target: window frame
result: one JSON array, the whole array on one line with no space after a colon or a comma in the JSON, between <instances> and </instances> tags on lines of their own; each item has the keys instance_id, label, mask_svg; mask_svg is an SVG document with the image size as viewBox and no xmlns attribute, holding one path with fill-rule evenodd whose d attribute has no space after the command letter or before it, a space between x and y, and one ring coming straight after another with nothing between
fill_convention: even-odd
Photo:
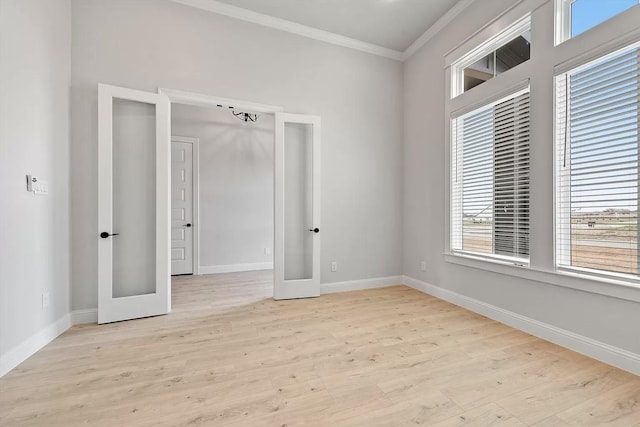
<instances>
[{"instance_id":1,"label":"window frame","mask_svg":"<svg viewBox=\"0 0 640 427\"><path fill-rule=\"evenodd\" d=\"M569 265L560 261L570 259L573 248L570 241L563 240L559 236L571 231L571 216L570 211L571 205L565 201L571 197L571 186L565 184L566 177L561 177L559 151L561 146L565 143L565 133L569 123L559 123L558 100L560 96L570 96L568 91L564 94L560 94L558 90L560 83L561 77L588 67L598 62L607 60L620 54L627 49L640 49L640 33L635 40L622 39L607 49L602 49L594 55L583 58L579 61L572 61L556 68L553 75L554 97L554 106L553 110L554 120L554 159L553 163L554 177L554 261L555 271L561 274L572 274L599 280L631 286L640 288L640 271L636 277L630 274ZM640 228L637 232L638 246L640 249ZM640 187L640 168L638 174L638 182ZM638 204L640 207L640 191L638 195ZM570 156L571 151L567 150L566 156ZM565 110L565 115L569 114L569 110ZM640 105L639 107L639 124L640 122ZM640 151L640 140L637 147ZM566 210L568 206L569 212L568 217ZM565 91L567 83L565 80ZM640 252L636 255L640 256Z\"/></svg>"},{"instance_id":2,"label":"window frame","mask_svg":"<svg viewBox=\"0 0 640 427\"><path fill-rule=\"evenodd\" d=\"M522 0L479 27L444 54L443 72L445 77L443 126L445 131L444 143L450 145L445 149L444 180L446 202L443 207L445 222L442 257L446 263L536 282L541 286L557 286L631 301L640 302L640 285L610 277L598 277L578 271L562 271L556 267L555 212L555 110L554 76L640 39L640 8L633 7L573 39L555 46L555 27L554 2L547 0ZM530 263L524 266L495 259L487 259L463 253L452 253L451 246L451 116L480 106L489 98L507 95L524 82L531 85L531 151ZM453 97L453 65L526 15L531 15L531 59L460 95Z\"/></svg>"},{"instance_id":3,"label":"window frame","mask_svg":"<svg viewBox=\"0 0 640 427\"><path fill-rule=\"evenodd\" d=\"M554 45L557 46L573 38L571 34L572 30L572 4L579 0L554 0L555 16L555 29L554 33L555 35ZM586 33L616 17L616 15L588 29L583 33ZM632 8L629 8L617 15L620 15ZM640 5L640 0L638 0L638 4Z\"/></svg>"},{"instance_id":4,"label":"window frame","mask_svg":"<svg viewBox=\"0 0 640 427\"><path fill-rule=\"evenodd\" d=\"M451 66L451 99L455 98L464 93L464 71L468 66L472 65L484 57L488 55L512 41L526 31L531 31L531 15L527 14L497 34L475 48L454 62Z\"/></svg>"},{"instance_id":5,"label":"window frame","mask_svg":"<svg viewBox=\"0 0 640 427\"><path fill-rule=\"evenodd\" d=\"M490 106L494 107L503 102L517 98L526 93L530 99L531 92L528 79L520 84L512 88L509 92L485 98L483 104L457 111L451 114L449 119L450 127L451 172L449 178L450 194L449 192L450 208L449 223L450 234L449 241L451 254L455 255L459 254L489 261L524 267L529 266L530 260L530 248L526 258L495 253L485 253L466 250L462 247L464 228L464 216L462 211L463 201L455 197L456 187L454 181L462 185L464 177L462 164L464 156L456 156L459 145L463 140L457 138L458 120L462 119L467 115ZM527 223L529 236L530 234L530 211ZM495 218L491 226L495 228ZM495 234L495 229L492 229L492 234ZM530 153L527 161L530 162ZM530 133L529 135L529 147L530 145ZM495 198L495 186L493 189ZM461 206L453 206L457 203ZM531 178L529 173L529 183Z\"/></svg>"},{"instance_id":6,"label":"window frame","mask_svg":"<svg viewBox=\"0 0 640 427\"><path fill-rule=\"evenodd\" d=\"M572 38L571 35L571 10L572 4L577 0L554 0L555 4L555 39L554 44L556 46Z\"/></svg>"}]
</instances>

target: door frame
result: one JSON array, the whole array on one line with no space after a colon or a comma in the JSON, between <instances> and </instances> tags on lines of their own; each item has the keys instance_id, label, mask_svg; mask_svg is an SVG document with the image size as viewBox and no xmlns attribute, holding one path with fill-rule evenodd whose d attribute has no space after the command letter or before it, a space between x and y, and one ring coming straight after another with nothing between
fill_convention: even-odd
<instances>
[{"instance_id":1,"label":"door frame","mask_svg":"<svg viewBox=\"0 0 640 427\"><path fill-rule=\"evenodd\" d=\"M253 102L221 97L165 88L159 88L157 93L168 96L171 104L176 103L204 107L217 107L221 106L228 107L233 107L242 110L246 110L258 113L274 114L277 112L285 112L283 107L257 103Z\"/></svg>"},{"instance_id":2,"label":"door frame","mask_svg":"<svg viewBox=\"0 0 640 427\"><path fill-rule=\"evenodd\" d=\"M192 145L192 211L193 215L192 222L193 225L192 230L192 267L193 275L200 275L200 247L199 238L200 234L199 225L200 214L199 209L199 138L183 136L171 135L171 143L175 142L188 143Z\"/></svg>"}]
</instances>

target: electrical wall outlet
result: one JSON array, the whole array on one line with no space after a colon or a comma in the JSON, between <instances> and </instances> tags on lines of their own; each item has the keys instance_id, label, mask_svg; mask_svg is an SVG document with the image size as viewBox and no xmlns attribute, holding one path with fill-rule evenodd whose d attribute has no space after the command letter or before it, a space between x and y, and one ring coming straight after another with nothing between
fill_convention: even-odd
<instances>
[{"instance_id":1,"label":"electrical wall outlet","mask_svg":"<svg viewBox=\"0 0 640 427\"><path fill-rule=\"evenodd\" d=\"M421 271L425 271L427 270L427 266L426 261L421 261L420 265L420 269Z\"/></svg>"},{"instance_id":2,"label":"electrical wall outlet","mask_svg":"<svg viewBox=\"0 0 640 427\"><path fill-rule=\"evenodd\" d=\"M337 262L333 261L335 262L331 262L331 270L332 272L336 272L338 270L338 266Z\"/></svg>"},{"instance_id":3,"label":"electrical wall outlet","mask_svg":"<svg viewBox=\"0 0 640 427\"><path fill-rule=\"evenodd\" d=\"M50 293L48 292L43 292L42 295L42 307L43 309L49 307L50 303Z\"/></svg>"}]
</instances>

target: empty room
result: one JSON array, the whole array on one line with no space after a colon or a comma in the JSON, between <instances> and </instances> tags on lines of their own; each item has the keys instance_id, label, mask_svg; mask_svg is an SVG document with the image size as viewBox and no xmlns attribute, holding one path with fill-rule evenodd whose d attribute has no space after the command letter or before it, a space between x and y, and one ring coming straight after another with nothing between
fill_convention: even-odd
<instances>
[{"instance_id":1,"label":"empty room","mask_svg":"<svg viewBox=\"0 0 640 427\"><path fill-rule=\"evenodd\" d=\"M640 426L640 3L635 0L0 0L0 369L0 426L538 426Z\"/></svg>"}]
</instances>

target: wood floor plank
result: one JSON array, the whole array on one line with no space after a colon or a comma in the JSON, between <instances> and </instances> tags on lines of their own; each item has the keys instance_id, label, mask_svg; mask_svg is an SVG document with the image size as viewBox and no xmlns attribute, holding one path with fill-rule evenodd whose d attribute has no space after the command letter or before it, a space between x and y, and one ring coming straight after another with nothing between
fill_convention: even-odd
<instances>
[{"instance_id":1,"label":"wood floor plank","mask_svg":"<svg viewBox=\"0 0 640 427\"><path fill-rule=\"evenodd\" d=\"M572 426L599 426L604 425L612 427L621 427L632 426L640 424L640 414L637 413L640 406L640 377L637 381L625 382L622 386L612 389L580 404L572 407L563 412L559 413L557 417Z\"/></svg>"},{"instance_id":2,"label":"wood floor plank","mask_svg":"<svg viewBox=\"0 0 640 427\"><path fill-rule=\"evenodd\" d=\"M520 427L527 426L505 410L494 403L490 403L486 405L480 406L456 415L446 420L435 424L434 427L487 427L491 426L510 427Z\"/></svg>"},{"instance_id":3,"label":"wood floor plank","mask_svg":"<svg viewBox=\"0 0 640 427\"><path fill-rule=\"evenodd\" d=\"M640 426L640 378L508 327L487 318L403 286L326 295L319 298L290 301L272 300L271 272L250 272L172 278L173 311L170 315L104 325L84 325L73 327L0 380L0 425L5 426L278 426L401 426L405 425L452 426L578 426L601 425Z\"/></svg>"},{"instance_id":4,"label":"wood floor plank","mask_svg":"<svg viewBox=\"0 0 640 427\"><path fill-rule=\"evenodd\" d=\"M496 401L499 405L515 415L519 419L528 424L534 424L541 421L549 415L556 414L578 405L585 401L615 388L627 382L634 381L627 373L603 364L596 364L578 372L570 371L565 375L554 379L547 383L542 384L514 394L506 398ZM638 413L633 415L640 417L640 407Z\"/></svg>"}]
</instances>

